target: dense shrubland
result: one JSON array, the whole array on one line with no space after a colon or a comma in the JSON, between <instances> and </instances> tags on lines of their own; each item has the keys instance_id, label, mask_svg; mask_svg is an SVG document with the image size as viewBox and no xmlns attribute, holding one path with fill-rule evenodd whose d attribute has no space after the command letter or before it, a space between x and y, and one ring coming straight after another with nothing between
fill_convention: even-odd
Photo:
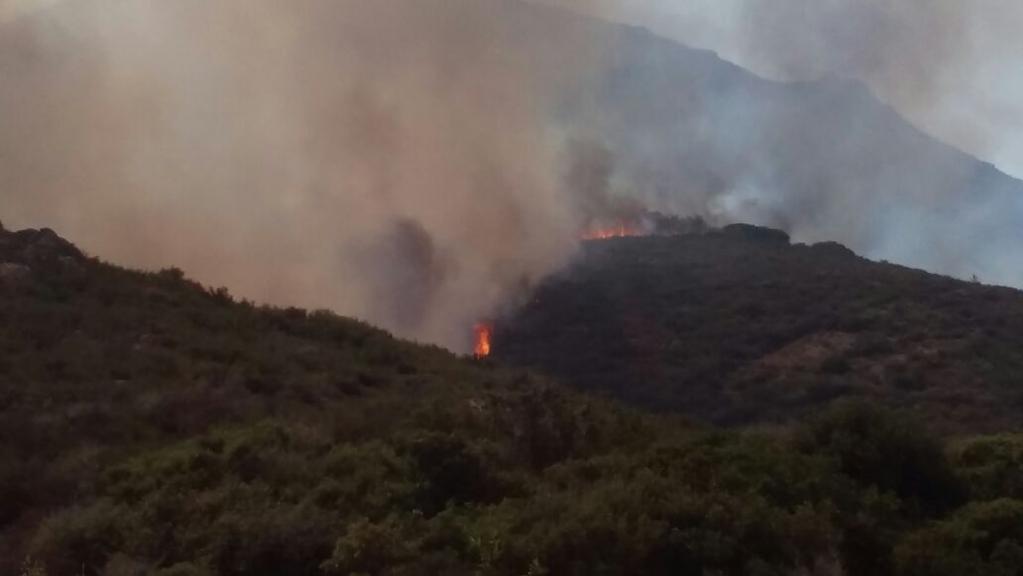
<instances>
[{"instance_id":1,"label":"dense shrubland","mask_svg":"<svg viewBox=\"0 0 1023 576\"><path fill-rule=\"evenodd\" d=\"M22 267L0 279L0 574L325 575L583 575L610 574L830 575L1019 574L1023 549L1023 437L1010 435L945 438L932 435L915 417L862 401L842 401L788 426L719 430L668 415L653 415L575 392L533 374L395 340L379 330L329 314L257 307L187 281L180 272L134 273L89 260L47 234L0 235L0 261Z\"/></svg>"},{"instance_id":2,"label":"dense shrubland","mask_svg":"<svg viewBox=\"0 0 1023 576\"><path fill-rule=\"evenodd\" d=\"M996 432L1023 427L1023 388L1019 387L1023 361L1023 293L865 260L837 244L792 245L779 233L747 226L702 234L630 238L590 243L572 268L546 281L522 311L498 323L494 337L494 353L503 361L540 370L586 391L596 390L646 408L677 412L718 424L782 423L803 418L838 398L856 397L915 412L942 433Z\"/></svg>"}]
</instances>

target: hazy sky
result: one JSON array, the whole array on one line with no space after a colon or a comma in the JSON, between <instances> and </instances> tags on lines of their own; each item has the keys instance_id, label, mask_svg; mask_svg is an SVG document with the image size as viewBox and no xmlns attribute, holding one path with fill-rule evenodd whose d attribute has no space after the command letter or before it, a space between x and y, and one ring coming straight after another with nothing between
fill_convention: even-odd
<instances>
[{"instance_id":1,"label":"hazy sky","mask_svg":"<svg viewBox=\"0 0 1023 576\"><path fill-rule=\"evenodd\" d=\"M712 49L725 58L769 78L784 80L807 80L829 75L858 77L870 85L874 93L930 134L992 163L1016 177L1023 177L1023 74L1019 73L1023 56L1023 4L1015 0L693 0L539 0L618 20L643 25L662 35L696 47Z\"/></svg>"}]
</instances>

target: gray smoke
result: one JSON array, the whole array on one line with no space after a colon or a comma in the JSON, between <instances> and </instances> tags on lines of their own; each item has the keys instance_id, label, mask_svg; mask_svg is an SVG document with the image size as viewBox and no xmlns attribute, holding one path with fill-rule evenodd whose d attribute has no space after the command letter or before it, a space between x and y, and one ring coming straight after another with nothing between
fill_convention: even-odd
<instances>
[{"instance_id":1,"label":"gray smoke","mask_svg":"<svg viewBox=\"0 0 1023 576\"><path fill-rule=\"evenodd\" d=\"M610 215L641 213L646 207L716 221L747 220L784 227L801 240L839 240L870 256L1023 286L1023 268L1013 255L1022 235L1023 207L1015 182L908 127L870 91L928 130L996 158L1007 148L998 130L1020 120L1008 94L1020 94L1023 83L999 72L1010 57L995 57L994 46L1021 46L1013 29L1021 10L1009 2L940 0L692 1L679 26L658 29L682 40L698 36L766 74L795 84L770 83L716 59L641 34L512 0L130 0L0 0L0 217L8 227L51 226L104 259L149 268L178 265L200 280L258 301L332 309L389 327L400 335L468 351L473 323L494 314L573 255L580 231ZM573 9L658 27L632 0L550 0ZM980 117L950 113L949 97L1013 83L1022 85L981 98Z\"/></svg>"},{"instance_id":2,"label":"gray smoke","mask_svg":"<svg viewBox=\"0 0 1023 576\"><path fill-rule=\"evenodd\" d=\"M1018 103L1023 96L1023 82L1016 71L1023 54L1023 37L1017 32L1023 19L1023 4L1009 0L821 0L812 2L801 0L596 0L581 3L570 0L536 0L648 27L657 33L690 46L710 49L733 61L768 78L785 81L813 81L830 76L862 80L884 101L929 133L972 154L994 161L1019 177L1023 176L1023 138L1016 135L1023 126L1023 111Z\"/></svg>"},{"instance_id":3,"label":"gray smoke","mask_svg":"<svg viewBox=\"0 0 1023 576\"><path fill-rule=\"evenodd\" d=\"M1023 40L1015 29L1023 19L1023 4L1002 1L890 0L694 0L685 4L661 0L623 2L594 2L589 10L602 15L615 14L685 42L711 47L772 79L758 78L709 54L674 46L638 32L621 33L599 92L598 112L585 122L607 142L615 159L614 180L657 209L702 215L714 222L748 221L784 228L800 241L838 240L865 255L966 278L975 274L985 281L1023 287L1023 262L1015 254L1023 238L1023 184L944 144L942 140L1023 174L1023 84L1016 70L1023 55Z\"/></svg>"},{"instance_id":4,"label":"gray smoke","mask_svg":"<svg viewBox=\"0 0 1023 576\"><path fill-rule=\"evenodd\" d=\"M574 19L518 3L487 0L196 0L111 2L76 0L28 10L22 1L0 21L0 213L8 226L51 226L104 259L149 268L177 265L205 283L228 286L234 293L259 301L330 308L380 324L404 336L468 350L472 325L565 261L575 248L581 221L574 201L560 191L561 132L551 118L561 99L598 61L599 48Z\"/></svg>"},{"instance_id":5,"label":"gray smoke","mask_svg":"<svg viewBox=\"0 0 1023 576\"><path fill-rule=\"evenodd\" d=\"M1015 168L1023 169L1023 158L1000 157L998 150L1023 118L1018 102L1022 85L1015 79L1019 58L1023 56L1023 41L1019 38L1018 27L1023 20L1023 4L1001 0L978 0L971 2L952 0L824 0L812 3L793 0L771 2L741 1L744 18L736 30L736 44L753 66L783 80L815 79L830 75L859 79L869 85L877 95L927 131L974 154L989 158L997 155Z\"/></svg>"}]
</instances>

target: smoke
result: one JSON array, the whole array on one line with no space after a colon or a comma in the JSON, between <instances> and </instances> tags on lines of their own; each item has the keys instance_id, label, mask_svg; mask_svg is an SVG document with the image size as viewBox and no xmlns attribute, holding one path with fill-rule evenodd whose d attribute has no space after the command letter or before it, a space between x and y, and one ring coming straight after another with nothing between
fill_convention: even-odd
<instances>
[{"instance_id":1,"label":"smoke","mask_svg":"<svg viewBox=\"0 0 1023 576\"><path fill-rule=\"evenodd\" d=\"M467 351L473 324L565 261L574 249L582 222L575 201L561 189L562 134L551 117L561 101L599 62L599 48L574 18L514 2L483 0L218 0L104 2L83 0L55 4L4 23L0 29L0 109L4 127L0 140L0 213L8 226L51 226L105 259L142 267L180 266L197 278L259 301L330 308L380 324L405 336Z\"/></svg>"},{"instance_id":2,"label":"smoke","mask_svg":"<svg viewBox=\"0 0 1023 576\"><path fill-rule=\"evenodd\" d=\"M980 0L972 3L953 0L827 0L809 3L792 0L771 3L741 0L743 17L736 26L734 40L744 61L776 78L806 80L832 75L863 80L881 98L930 133L982 157L995 156L1023 117L1023 111L1006 96L1022 96L1020 84L1014 80L1018 60L1023 54L1023 44L1016 30L1023 19L1023 4L1001 0ZM1010 168L1023 169L1023 158L1005 159Z\"/></svg>"},{"instance_id":3,"label":"smoke","mask_svg":"<svg viewBox=\"0 0 1023 576\"><path fill-rule=\"evenodd\" d=\"M690 44L710 47L763 76L758 77L706 53L673 45L637 31L622 33L599 91L598 113L583 121L608 144L615 168L610 179L658 210L701 215L715 223L744 221L784 228L798 241L838 240L865 255L952 275L1023 287L1023 264L1013 254L1023 238L1023 185L942 141L1023 175L1023 84L1015 70L1023 53L1023 38L1012 28L1023 19L1023 5L997 0L959 2L952 0L824 0L820 1L696 0L682 4L661 0L622 0L616 3L598 2L588 7L593 14L614 15Z\"/></svg>"},{"instance_id":4,"label":"smoke","mask_svg":"<svg viewBox=\"0 0 1023 576\"><path fill-rule=\"evenodd\" d=\"M989 159L1019 177L1023 176L1023 137L1018 136L1023 120L1023 111L1018 103L1023 96L1023 83L1016 72L1023 50L1023 38L1017 31L1023 17L1023 4L1006 0L897 0L822 0L814 2L799 0L690 0L682 3L671 0L592 0L583 4L569 0L537 0L647 27L663 36L691 46L714 50L721 56L767 78L788 82L818 80L830 76L863 81L882 99L927 132L974 155Z\"/></svg>"},{"instance_id":5,"label":"smoke","mask_svg":"<svg viewBox=\"0 0 1023 576\"><path fill-rule=\"evenodd\" d=\"M786 135L776 143L778 152L769 156L773 172L768 178L744 177L766 204L780 208L796 235L812 240L839 239L866 254L961 277L976 274L987 281L1023 286L1023 265L1011 255L1021 239L1023 187L986 167L907 130L898 130L900 117L867 105L876 97L931 136L1023 175L1023 145L1018 128L1023 127L1023 84L1015 79L1023 44L1016 29L1023 20L1023 4L998 0L963 2L952 0L826 0L818 2L740 0L731 42L748 65L781 80L812 81L836 76L862 82L872 94L851 82L826 81L835 95L816 98L818 103L833 106L830 114L816 114L816 127L793 121L791 114L766 112L769 129ZM816 135L824 130L843 142L836 147L817 140Z\"/></svg>"},{"instance_id":6,"label":"smoke","mask_svg":"<svg viewBox=\"0 0 1023 576\"><path fill-rule=\"evenodd\" d=\"M545 2L649 26L685 41L692 37L787 85L758 78L713 57L647 36L516 0L134 0L130 2L9 0L0 5L0 215L8 227L51 226L107 260L149 268L178 265L200 280L257 301L331 309L371 321L405 336L468 352L474 323L495 313L572 256L580 231L612 215L645 213L646 208L721 221L745 220L784 227L800 240L840 240L861 253L954 274L1023 286L1023 268L1011 257L1022 239L1023 204L1017 183L908 127L873 94L928 130L992 159L1010 150L1003 135L1022 132L1016 103L1023 88L997 47L1021 47L1012 28L1022 9L1000 0L805 1L693 0L673 19L651 19L656 7L681 7L658 0L552 0Z\"/></svg>"}]
</instances>

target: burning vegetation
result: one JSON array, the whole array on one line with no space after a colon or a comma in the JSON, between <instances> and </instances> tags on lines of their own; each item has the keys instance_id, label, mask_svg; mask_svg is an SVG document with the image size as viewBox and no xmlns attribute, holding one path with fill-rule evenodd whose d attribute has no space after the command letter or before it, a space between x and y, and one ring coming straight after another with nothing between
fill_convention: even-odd
<instances>
[{"instance_id":1,"label":"burning vegetation","mask_svg":"<svg viewBox=\"0 0 1023 576\"><path fill-rule=\"evenodd\" d=\"M708 225L700 216L684 217L669 215L654 211L644 211L639 215L608 220L592 221L583 231L580 236L582 240L587 241L642 236L666 236L684 234L699 234L708 231Z\"/></svg>"},{"instance_id":2,"label":"burning vegetation","mask_svg":"<svg viewBox=\"0 0 1023 576\"><path fill-rule=\"evenodd\" d=\"M645 232L641 226L631 223L621 222L614 225L608 226L593 226L586 230L582 235L582 240L600 240L605 239L638 236L644 235Z\"/></svg>"},{"instance_id":3,"label":"burning vegetation","mask_svg":"<svg viewBox=\"0 0 1023 576\"><path fill-rule=\"evenodd\" d=\"M474 326L474 338L475 342L474 349L474 356L478 359L482 359L490 356L491 352L492 331L493 331L492 325L488 323L479 323Z\"/></svg>"}]
</instances>

